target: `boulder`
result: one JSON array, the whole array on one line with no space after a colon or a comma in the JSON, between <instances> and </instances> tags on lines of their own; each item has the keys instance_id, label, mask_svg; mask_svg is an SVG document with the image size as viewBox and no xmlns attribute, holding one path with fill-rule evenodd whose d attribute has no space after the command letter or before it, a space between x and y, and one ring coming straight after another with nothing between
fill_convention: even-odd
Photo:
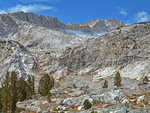
<instances>
[{"instance_id":1,"label":"boulder","mask_svg":"<svg viewBox=\"0 0 150 113\"><path fill-rule=\"evenodd\" d=\"M137 100L137 103L141 103L140 102L145 100L145 96L143 95L144 96L139 96Z\"/></svg>"},{"instance_id":2,"label":"boulder","mask_svg":"<svg viewBox=\"0 0 150 113\"><path fill-rule=\"evenodd\" d=\"M123 102L125 102L126 101L127 103L127 97L125 96L121 90L111 90L113 91L102 93L104 94L98 95L94 95L93 97L97 100L107 103L116 104Z\"/></svg>"},{"instance_id":3,"label":"boulder","mask_svg":"<svg viewBox=\"0 0 150 113\"><path fill-rule=\"evenodd\" d=\"M121 109L114 112L115 113L127 113L127 110L125 108L121 108Z\"/></svg>"},{"instance_id":4,"label":"boulder","mask_svg":"<svg viewBox=\"0 0 150 113\"><path fill-rule=\"evenodd\" d=\"M70 105L68 106L73 105L83 105L84 101L84 100L88 99L91 104L94 105L95 104L95 100L93 98L92 99L90 95L84 95L79 97L75 97L65 98L62 102L62 104L67 106Z\"/></svg>"},{"instance_id":5,"label":"boulder","mask_svg":"<svg viewBox=\"0 0 150 113\"><path fill-rule=\"evenodd\" d=\"M42 109L40 108L39 107L36 113L42 113Z\"/></svg>"},{"instance_id":6,"label":"boulder","mask_svg":"<svg viewBox=\"0 0 150 113\"><path fill-rule=\"evenodd\" d=\"M63 101L63 98L59 98L57 99L56 100L56 104L58 105L62 105Z\"/></svg>"},{"instance_id":7,"label":"boulder","mask_svg":"<svg viewBox=\"0 0 150 113\"><path fill-rule=\"evenodd\" d=\"M57 108L57 110L64 110L64 111L68 110L68 108L64 106L60 106L60 104Z\"/></svg>"},{"instance_id":8,"label":"boulder","mask_svg":"<svg viewBox=\"0 0 150 113\"><path fill-rule=\"evenodd\" d=\"M79 111L83 110L85 108L82 106L80 106L76 109Z\"/></svg>"},{"instance_id":9,"label":"boulder","mask_svg":"<svg viewBox=\"0 0 150 113\"><path fill-rule=\"evenodd\" d=\"M126 99L125 99L120 103L124 104L128 104L130 102Z\"/></svg>"}]
</instances>

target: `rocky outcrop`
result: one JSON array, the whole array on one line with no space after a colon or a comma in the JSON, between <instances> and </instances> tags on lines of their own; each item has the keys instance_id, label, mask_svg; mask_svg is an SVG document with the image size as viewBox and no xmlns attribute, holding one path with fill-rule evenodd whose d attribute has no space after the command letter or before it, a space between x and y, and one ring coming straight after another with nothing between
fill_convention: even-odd
<instances>
[{"instance_id":1,"label":"rocky outcrop","mask_svg":"<svg viewBox=\"0 0 150 113\"><path fill-rule=\"evenodd\" d=\"M125 101L128 102L127 98L123 93L121 90L113 90L113 91L102 93L104 94L98 95L92 96L97 99L95 100L100 100L101 102L115 104L121 103L125 103Z\"/></svg>"},{"instance_id":2,"label":"rocky outcrop","mask_svg":"<svg viewBox=\"0 0 150 113\"><path fill-rule=\"evenodd\" d=\"M58 78L62 72L66 73L66 69L63 69L59 67L59 57L65 49L70 50L70 48L74 47L74 46L82 44L88 38L94 37L93 33L96 32L100 33L103 32L103 26L96 25L100 23L105 23L105 27L107 22L105 22L101 20L90 22L89 25L78 25L77 29L76 30L76 26L70 27L58 21L57 18L53 18L49 17L45 18L44 16L39 16L33 13L15 12L17 13L14 13L0 14L0 40L12 40L18 43L24 47L28 52L28 53L25 52L17 46L13 47L20 50L23 57L26 57L27 62L32 65L24 65L20 66L23 68L17 68L19 72L17 73L24 72L23 76L28 74L24 74L26 73L31 73L31 69L38 75L42 73L49 73L49 72L53 73L57 71L59 73ZM19 60L12 60L12 62L7 62L14 58L8 57L8 59L2 62L0 62L2 64L7 64L5 70L14 69L16 69L16 68L11 68L13 64L14 65L20 65ZM116 26L113 25L108 22L109 25L112 26L112 29L106 30L107 32L119 26L123 25L123 23L119 21L115 20L111 20L113 21L111 22L116 24ZM76 31L73 33L67 32L69 31L67 30L71 30ZM77 32L75 32L79 30L80 32L84 32L81 36L81 34ZM26 54L30 53L31 58L27 55ZM93 28L94 26L97 26L94 31ZM16 57L20 53L16 52ZM4 75L4 73L1 73L0 76ZM92 35L84 35L90 33ZM36 64L36 69L30 67L35 67ZM89 31L86 31L88 27ZM5 66L1 66L2 69ZM109 28L111 27L107 27L107 29ZM100 29L98 31L95 30ZM115 23L118 22L118 24Z\"/></svg>"},{"instance_id":3,"label":"rocky outcrop","mask_svg":"<svg viewBox=\"0 0 150 113\"><path fill-rule=\"evenodd\" d=\"M28 100L30 101L18 102L16 106L21 109L23 109L33 111L37 111L37 113L39 113L40 110L42 113L42 108L41 110L40 105L48 103L46 100Z\"/></svg>"},{"instance_id":4,"label":"rocky outcrop","mask_svg":"<svg viewBox=\"0 0 150 113\"><path fill-rule=\"evenodd\" d=\"M16 22L14 21L16 20L14 20L9 16L6 14L0 14L0 41L2 39L6 40L4 39L13 37L13 35L17 32L18 28L18 26Z\"/></svg>"},{"instance_id":5,"label":"rocky outcrop","mask_svg":"<svg viewBox=\"0 0 150 113\"><path fill-rule=\"evenodd\" d=\"M110 67L112 71L110 71L113 76L113 72L116 73L117 71L121 71L121 75L125 76L123 77L128 77L132 76L132 77L140 79L144 76L150 76L150 70L149 72L150 64L150 45L149 47L150 41L150 26L149 28L150 23L139 23L141 24L136 24L120 28L121 29L114 30L98 38L89 39L84 43L81 45L65 51L63 55L60 58L60 60L59 65L64 68L67 68L69 72L73 72L72 71L76 72L81 71L85 69L89 70L88 75L91 70L93 76L93 73L98 74L98 76L101 76L103 71L106 69L106 67ZM99 70L103 68L104 70ZM82 74L83 75L84 74L84 70ZM135 75L131 75L131 73L133 74Z\"/></svg>"},{"instance_id":6,"label":"rocky outcrop","mask_svg":"<svg viewBox=\"0 0 150 113\"><path fill-rule=\"evenodd\" d=\"M113 19L105 20L95 19L95 20L87 22L88 23L78 24L80 25L76 24L69 23L68 26L71 30L86 32L90 34L98 34L96 35L100 34L99 35L110 31L117 28L121 26L125 26L125 24L120 21Z\"/></svg>"},{"instance_id":7,"label":"rocky outcrop","mask_svg":"<svg viewBox=\"0 0 150 113\"><path fill-rule=\"evenodd\" d=\"M34 72L36 67L35 60L32 54L23 46L17 42L13 41L0 41L0 53L1 51L0 58L0 64L1 74L0 78L4 76L7 71L16 71L19 77L27 77L27 75L33 75Z\"/></svg>"},{"instance_id":8,"label":"rocky outcrop","mask_svg":"<svg viewBox=\"0 0 150 113\"><path fill-rule=\"evenodd\" d=\"M86 23L80 24L71 24L71 23L67 25L63 24L64 23L59 22L57 18L53 18L48 16L46 18L43 16L39 16L33 13L15 12L17 13L8 13L9 16L16 20L22 21L24 22L28 22L34 24L38 26L49 28L54 30L65 31L69 33L78 34L78 33L81 34L85 34L89 35L87 34L94 35L100 35L112 30L112 29L116 29L117 27L124 26L124 24L120 21L114 19L104 20L97 19Z\"/></svg>"},{"instance_id":9,"label":"rocky outcrop","mask_svg":"<svg viewBox=\"0 0 150 113\"><path fill-rule=\"evenodd\" d=\"M36 25L38 26L54 29L63 29L67 27L62 23L57 20L57 18L53 18L48 16L47 17L46 19L45 16L41 16L40 14L40 16L33 13L15 12L17 13L8 13L8 15L16 20L18 20L24 22L28 22Z\"/></svg>"}]
</instances>

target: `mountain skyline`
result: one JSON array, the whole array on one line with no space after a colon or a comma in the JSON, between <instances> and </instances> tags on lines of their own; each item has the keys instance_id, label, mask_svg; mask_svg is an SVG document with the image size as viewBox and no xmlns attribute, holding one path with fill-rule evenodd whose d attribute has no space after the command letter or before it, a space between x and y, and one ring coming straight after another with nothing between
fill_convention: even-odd
<instances>
[{"instance_id":1,"label":"mountain skyline","mask_svg":"<svg viewBox=\"0 0 150 113\"><path fill-rule=\"evenodd\" d=\"M22 0L16 0L12 1L10 0L6 0L4 1L0 0L0 13L17 12L23 11L26 12L33 12L39 15L49 16L56 17L62 22L66 24L71 23L79 24L82 23L90 21L94 19L115 19L123 21L126 24L131 24L135 23L140 22L150 21L150 15L148 3L149 5L150 1L146 0L141 1L139 0L134 1L136 0L128 1L130 0L122 1L117 1L111 0L107 1L101 0L102 1L96 0L87 0L86 2L83 0L84 1L74 0L71 1L67 0L32 0L28 1Z\"/></svg>"}]
</instances>

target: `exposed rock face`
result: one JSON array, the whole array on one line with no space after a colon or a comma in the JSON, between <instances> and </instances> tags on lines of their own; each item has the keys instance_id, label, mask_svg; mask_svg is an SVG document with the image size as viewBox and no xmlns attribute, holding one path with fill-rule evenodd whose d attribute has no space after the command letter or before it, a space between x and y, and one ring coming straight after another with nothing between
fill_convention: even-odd
<instances>
[{"instance_id":1,"label":"exposed rock face","mask_svg":"<svg viewBox=\"0 0 150 113\"><path fill-rule=\"evenodd\" d=\"M0 41L0 53L1 51L0 58L0 63L1 61L0 65L1 73L2 75L6 73L8 71L13 71L15 70L18 74L21 78L21 76L26 77L28 75L33 74L34 70L35 72L36 63L35 65L35 60L32 54L28 51L20 44L18 42L12 41Z\"/></svg>"},{"instance_id":2,"label":"exposed rock face","mask_svg":"<svg viewBox=\"0 0 150 113\"><path fill-rule=\"evenodd\" d=\"M129 111L130 113L135 112L143 112L138 108L133 109L128 103L136 104L144 107L149 106L149 97L150 85L148 82L146 85L138 84L140 79L146 76L150 77L150 23L142 23L126 26L122 22L113 19L107 20L99 20L99 19L89 22L77 25L73 24L66 25L60 22L55 18L39 16L32 13L25 13L21 12L17 13L0 14L0 69L1 71L0 76L0 80L5 76L6 71L16 71L19 77L28 77L28 75L36 75L35 86L36 86L40 77L38 75L45 73L50 73L55 78L56 82L59 80L60 87L51 90L52 96L52 104L45 101L43 97L23 102L18 102L17 107L28 110L39 112L53 112L55 102L58 106L55 108L64 111L68 111L71 107L76 106L78 110L84 110L83 105L84 100L88 99L93 106L102 104L103 109L95 109L99 112L106 112L125 113ZM113 76L119 71L122 78L121 81L121 90L115 90L116 88L113 83L114 79ZM134 97L132 101L126 97L139 93L143 95L143 97ZM108 88L102 88L104 81L104 79L108 81ZM119 104L119 105L109 107L109 104ZM91 112L90 110L85 110L86 113ZM45 110L44 106L48 106Z\"/></svg>"},{"instance_id":3,"label":"exposed rock face","mask_svg":"<svg viewBox=\"0 0 150 113\"><path fill-rule=\"evenodd\" d=\"M96 69L95 74L97 74L97 76L101 76L102 74L106 67L110 67L111 69L110 74L111 72L113 76L113 72L116 73L117 71L121 71L121 75L125 76L126 77L130 77L132 76L134 78L139 79L143 76L150 76L150 46L150 26L149 28L150 23L146 23L142 24L137 24L120 28L121 29L111 31L105 35L98 38L88 39L84 44L71 49L72 50L66 50L62 56L61 55L59 64L64 68L67 68L69 72L74 71L78 72L80 70L88 69L88 72L92 71L92 76L94 72ZM103 70L99 70L103 68L105 68ZM81 74L84 74L84 70L83 73Z\"/></svg>"},{"instance_id":4,"label":"exposed rock face","mask_svg":"<svg viewBox=\"0 0 150 113\"><path fill-rule=\"evenodd\" d=\"M16 20L27 22L34 24L38 26L49 28L54 29L61 29L59 28L63 29L67 27L62 23L57 20L57 18L53 18L48 16L46 19L44 16L39 16L33 13L15 12L17 13L8 13L8 15Z\"/></svg>"},{"instance_id":5,"label":"exposed rock face","mask_svg":"<svg viewBox=\"0 0 150 113\"><path fill-rule=\"evenodd\" d=\"M59 65L58 58L66 48L68 51L70 48L69 46L73 47L74 46L79 45L84 42L87 38L90 38L94 36L93 34L94 32L98 33L102 33L107 32L119 26L122 26L123 24L122 22L115 20L110 21L112 22L104 22L104 20L95 20L87 25L81 24L83 25L77 25L78 27L74 26L76 27L71 26L71 28L68 26L60 22L55 18L48 17L46 18L43 16L39 16L33 13L32 13L17 12L17 13L0 14L0 40L10 40L10 39L16 42L26 49L27 53L22 50L19 46L14 46L14 47L22 52L22 56L28 61L26 62L33 62L28 64L30 64L31 65L26 65L26 67L18 68L19 64L18 60L10 62L12 58L12 56L0 63L3 65L7 64L9 66L5 66L5 70L12 70L17 68L19 72L20 73L31 73L31 66L32 67L37 67L32 69L37 74L43 73L56 72L61 73L65 71L66 73L66 69L60 69ZM105 28L102 26L96 24L105 23L104 27L107 26L106 23L111 27L105 29L106 31L100 30ZM11 64L12 65L18 65L16 68L12 68ZM75 32L78 31L84 32L82 36L79 32ZM74 33L68 32L68 30L75 31ZM6 51L2 51L2 53L6 54L8 52ZM15 52L16 56L21 53ZM84 35L89 33L90 31L90 35ZM8 43L8 45L13 47L13 46ZM28 58L28 56L30 56L33 58ZM29 53L31 54L29 55L25 55ZM2 76L5 73L1 73ZM86 30L88 27L89 31ZM35 71L38 70L38 72ZM95 30L98 29L97 31ZM35 60L30 60L33 59Z\"/></svg>"},{"instance_id":6,"label":"exposed rock face","mask_svg":"<svg viewBox=\"0 0 150 113\"><path fill-rule=\"evenodd\" d=\"M59 22L57 18L53 18L48 16L46 18L43 16L39 16L33 13L15 12L17 13L9 13L6 15L11 17L8 17L18 21L27 22L34 24L38 26L49 28L55 30L63 31L63 32L65 31L69 33L77 34L79 33L83 34L87 34L88 36L88 34L92 35L97 34L95 35L100 35L110 31L110 30L115 29L118 27L123 26L125 25L120 21L114 19L104 20L97 19L86 23L81 24L77 25L79 24L70 24L66 25L60 22Z\"/></svg>"},{"instance_id":7,"label":"exposed rock face","mask_svg":"<svg viewBox=\"0 0 150 113\"><path fill-rule=\"evenodd\" d=\"M102 102L106 103L117 104L123 102L125 100L127 100L127 98L123 93L121 90L116 90L108 92L107 92L100 95L95 95L95 97L96 99L101 101Z\"/></svg>"},{"instance_id":8,"label":"exposed rock face","mask_svg":"<svg viewBox=\"0 0 150 113\"><path fill-rule=\"evenodd\" d=\"M23 65L24 72L31 73L31 68L36 74L47 73L55 73L55 77L59 79L64 75L71 73L79 73L76 75L84 75L89 74L94 75L92 79L95 81L99 80L100 78L104 78L108 76L112 76L118 71L120 71L121 75L125 77L140 79L145 76L149 76L150 70L150 61L149 63L150 55L150 48L149 44L150 40L150 23L137 24L129 26L122 27L119 26L125 25L121 22L113 19L107 20L96 20L86 23L78 25L70 24L67 26L59 22L57 19L49 18L46 19L45 17L36 15L32 13L26 13L20 12L18 13L14 13L2 14L0 24L2 24L1 28L2 34L0 34L0 37L10 38L16 42L20 43L28 52L23 52L22 55L27 57L24 57L30 65ZM111 31L110 32L100 37L87 39L84 35L77 35L66 32L67 29L71 30L78 31L78 29L82 32L99 33ZM6 70L12 70L12 66L13 62L18 63L17 61L9 62L11 58L10 56L9 59L5 60L2 65L6 63L10 67ZM32 60L28 56L29 52ZM19 50L24 51L17 46ZM121 27L114 30L117 27ZM18 52L16 53L18 57ZM22 68L20 71L22 72Z\"/></svg>"},{"instance_id":9,"label":"exposed rock face","mask_svg":"<svg viewBox=\"0 0 150 113\"><path fill-rule=\"evenodd\" d=\"M16 22L14 21L16 20L14 20L9 16L6 14L0 14L0 39L3 38L5 38L10 37L10 38L17 32L18 26Z\"/></svg>"},{"instance_id":10,"label":"exposed rock face","mask_svg":"<svg viewBox=\"0 0 150 113\"><path fill-rule=\"evenodd\" d=\"M73 24L69 23L68 26L69 28L73 30L87 32L95 34L94 33L100 34L101 33L105 33L116 28L121 27L119 26L124 26L124 24L120 21L114 19L104 20L97 19L86 23L85 23L77 25L78 24Z\"/></svg>"}]
</instances>

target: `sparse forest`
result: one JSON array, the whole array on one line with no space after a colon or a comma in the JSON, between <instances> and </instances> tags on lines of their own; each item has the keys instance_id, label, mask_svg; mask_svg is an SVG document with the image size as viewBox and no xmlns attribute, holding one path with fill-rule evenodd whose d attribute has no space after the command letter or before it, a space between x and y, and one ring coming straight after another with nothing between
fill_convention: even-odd
<instances>
[{"instance_id":1,"label":"sparse forest","mask_svg":"<svg viewBox=\"0 0 150 113\"><path fill-rule=\"evenodd\" d=\"M0 90L0 111L2 111L4 113L10 112L11 113L15 113L17 110L16 104L18 101L22 101L30 99L34 98L33 97L36 93L34 86L35 82L35 80L34 76L28 76L27 80L24 79L26 78L20 77L22 78L18 78L16 73L14 71L12 72L7 72L6 76L5 77L3 82L1 83L2 87ZM50 101L50 97L51 95L49 91L54 85L54 79L48 76L50 75L46 74L41 78L40 82L38 92L39 90L39 94L41 94L43 96L47 96L48 101Z\"/></svg>"}]
</instances>

